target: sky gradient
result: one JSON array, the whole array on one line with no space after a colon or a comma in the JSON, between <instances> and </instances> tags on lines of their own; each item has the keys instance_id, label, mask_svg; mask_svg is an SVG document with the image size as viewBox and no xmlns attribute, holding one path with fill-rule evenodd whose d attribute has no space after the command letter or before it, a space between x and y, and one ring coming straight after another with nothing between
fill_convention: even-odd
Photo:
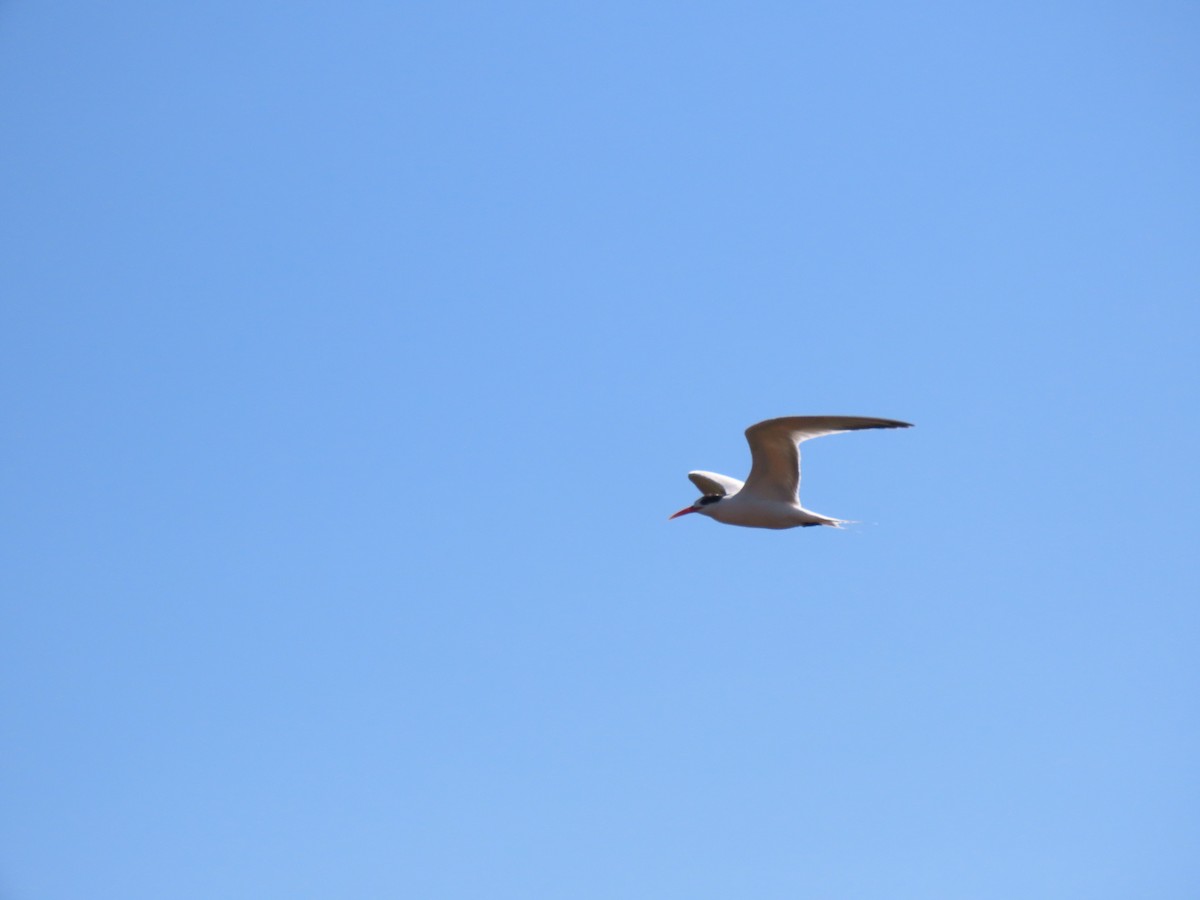
<instances>
[{"instance_id":1,"label":"sky gradient","mask_svg":"<svg viewBox=\"0 0 1200 900\"><path fill-rule=\"evenodd\" d=\"M0 783L0 895L7 900L292 900L299 897L1010 900L1200 896L1197 411L1200 263L1200 15L1190 3L575 3L10 3L0 6L0 355L5 413L0 703L7 747ZM913 430L837 435L804 445L804 505L857 526L768 532L667 515L695 499L689 469L746 475L745 427L768 416L858 414L913 421Z\"/></svg>"}]
</instances>

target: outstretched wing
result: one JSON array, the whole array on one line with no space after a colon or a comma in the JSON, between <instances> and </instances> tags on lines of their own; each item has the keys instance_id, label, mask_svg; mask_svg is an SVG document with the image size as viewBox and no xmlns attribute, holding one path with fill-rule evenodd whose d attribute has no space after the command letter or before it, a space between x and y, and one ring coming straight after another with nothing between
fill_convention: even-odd
<instances>
[{"instance_id":1,"label":"outstretched wing","mask_svg":"<svg viewBox=\"0 0 1200 900\"><path fill-rule=\"evenodd\" d=\"M799 416L770 419L751 426L745 432L752 454L752 467L743 489L744 494L771 500L790 502L797 499L800 479L799 443L813 438L848 431L866 429L911 427L910 423L888 419L842 416Z\"/></svg>"},{"instance_id":2,"label":"outstretched wing","mask_svg":"<svg viewBox=\"0 0 1200 900\"><path fill-rule=\"evenodd\" d=\"M693 471L688 473L689 478L704 495L718 495L722 496L735 494L741 490L743 486L742 481L716 473L704 471Z\"/></svg>"}]
</instances>

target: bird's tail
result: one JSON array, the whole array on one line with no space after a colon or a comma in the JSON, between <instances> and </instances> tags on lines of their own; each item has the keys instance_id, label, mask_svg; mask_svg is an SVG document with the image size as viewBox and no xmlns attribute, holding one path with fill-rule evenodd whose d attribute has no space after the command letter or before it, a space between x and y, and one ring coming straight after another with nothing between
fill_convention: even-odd
<instances>
[{"instance_id":1,"label":"bird's tail","mask_svg":"<svg viewBox=\"0 0 1200 900\"><path fill-rule=\"evenodd\" d=\"M849 520L842 520L826 516L806 509L802 511L814 520L804 524L809 525L819 525L840 528L848 524L857 524Z\"/></svg>"}]
</instances>

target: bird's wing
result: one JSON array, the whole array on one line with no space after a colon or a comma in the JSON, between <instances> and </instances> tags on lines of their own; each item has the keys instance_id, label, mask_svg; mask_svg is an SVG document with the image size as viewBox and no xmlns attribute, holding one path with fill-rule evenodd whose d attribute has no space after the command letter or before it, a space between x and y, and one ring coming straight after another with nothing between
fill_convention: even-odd
<instances>
[{"instance_id":1,"label":"bird's wing","mask_svg":"<svg viewBox=\"0 0 1200 900\"><path fill-rule=\"evenodd\" d=\"M842 416L805 416L769 419L749 427L745 432L752 454L752 468L741 493L765 499L791 502L797 500L800 477L800 460L798 444L809 439L847 431L865 429L912 427L909 423L888 419Z\"/></svg>"},{"instance_id":2,"label":"bird's wing","mask_svg":"<svg viewBox=\"0 0 1200 900\"><path fill-rule=\"evenodd\" d=\"M743 486L742 481L716 473L704 471L693 471L688 473L689 478L704 495L718 495L722 496L735 494L741 490Z\"/></svg>"}]
</instances>

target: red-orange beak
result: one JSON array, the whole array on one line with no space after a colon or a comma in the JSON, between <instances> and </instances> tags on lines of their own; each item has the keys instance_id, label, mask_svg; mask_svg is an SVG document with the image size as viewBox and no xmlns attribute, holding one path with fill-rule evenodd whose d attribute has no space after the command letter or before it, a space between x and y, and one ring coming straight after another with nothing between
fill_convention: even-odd
<instances>
[{"instance_id":1,"label":"red-orange beak","mask_svg":"<svg viewBox=\"0 0 1200 900\"><path fill-rule=\"evenodd\" d=\"M696 506L689 506L669 516L669 519L673 519L689 513L693 513L698 511Z\"/></svg>"}]
</instances>

